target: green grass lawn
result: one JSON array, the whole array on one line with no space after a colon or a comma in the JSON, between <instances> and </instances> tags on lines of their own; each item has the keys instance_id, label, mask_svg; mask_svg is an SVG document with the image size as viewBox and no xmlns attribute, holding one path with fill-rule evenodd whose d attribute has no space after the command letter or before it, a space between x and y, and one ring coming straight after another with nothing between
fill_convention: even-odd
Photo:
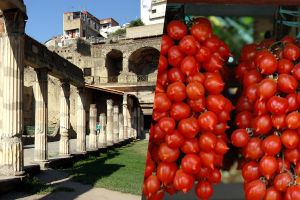
<instances>
[{"instance_id":1,"label":"green grass lawn","mask_svg":"<svg viewBox=\"0 0 300 200\"><path fill-rule=\"evenodd\" d=\"M73 178L73 180L81 182L81 183L90 184L96 187L106 188L112 190L139 195L141 194L141 190L143 179L144 170L146 153L148 145L148 141L139 141L133 144L130 144L121 148L117 148L106 153L102 153L99 157L91 157L87 159L79 161L74 164L72 168L66 170Z\"/></svg>"}]
</instances>

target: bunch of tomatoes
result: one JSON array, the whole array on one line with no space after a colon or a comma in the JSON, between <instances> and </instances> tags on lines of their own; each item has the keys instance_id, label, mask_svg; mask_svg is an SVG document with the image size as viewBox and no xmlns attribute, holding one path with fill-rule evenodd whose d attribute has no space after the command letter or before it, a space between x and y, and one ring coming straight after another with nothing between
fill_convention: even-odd
<instances>
[{"instance_id":1,"label":"bunch of tomatoes","mask_svg":"<svg viewBox=\"0 0 300 200\"><path fill-rule=\"evenodd\" d=\"M143 192L147 199L162 199L166 191L172 195L178 191L187 192L195 186L196 195L203 200L209 199L213 193L212 184L218 184L221 180L220 168L222 167L223 158L228 149L228 139L225 132L228 128L227 123L230 119L230 113L234 108L230 100L222 95L225 85L224 81L226 70L224 66L230 56L230 51L227 45L213 34L211 23L206 18L196 18L189 28L186 24L178 20L171 21L166 28L167 34L162 37L161 53L159 63L157 84L154 102L153 121L150 133L149 147L147 156Z\"/></svg>"},{"instance_id":2,"label":"bunch of tomatoes","mask_svg":"<svg viewBox=\"0 0 300 200\"><path fill-rule=\"evenodd\" d=\"M237 113L235 117L235 123L238 128L232 133L231 138L232 144L240 149L242 171L242 175L244 179L244 187L245 195L247 200L296 200L300 199L300 187L298 178L300 175L300 114L298 111L300 107L300 93L297 92L300 79L300 64L298 64L300 56L300 50L294 38L286 36L277 42L272 39L265 40L259 44L253 44L247 45L243 48L236 72L236 77L240 82L242 86L242 94L236 105Z\"/></svg>"}]
</instances>

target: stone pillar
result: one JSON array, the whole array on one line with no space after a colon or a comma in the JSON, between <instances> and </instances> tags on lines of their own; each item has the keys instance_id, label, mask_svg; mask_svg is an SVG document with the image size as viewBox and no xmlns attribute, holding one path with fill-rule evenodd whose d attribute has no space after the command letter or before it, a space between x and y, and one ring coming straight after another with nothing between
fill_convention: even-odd
<instances>
[{"instance_id":1,"label":"stone pillar","mask_svg":"<svg viewBox=\"0 0 300 200\"><path fill-rule=\"evenodd\" d=\"M0 19L0 54L2 77L0 77L2 84L0 87L2 88L2 98L3 106L1 114L2 116L2 129L0 137L0 174L7 175L22 175L24 162L23 159L23 147L21 138L23 133L23 93L24 71L24 44L25 14L16 9L12 10L3 11L3 15Z\"/></svg>"},{"instance_id":2,"label":"stone pillar","mask_svg":"<svg viewBox=\"0 0 300 200\"><path fill-rule=\"evenodd\" d=\"M142 139L141 128L141 109L139 106L137 109L137 138Z\"/></svg>"},{"instance_id":3,"label":"stone pillar","mask_svg":"<svg viewBox=\"0 0 300 200\"><path fill-rule=\"evenodd\" d=\"M119 121L118 123L119 117L119 109L117 105L116 104L113 108L113 136L114 134L113 139L113 143L115 144L119 143Z\"/></svg>"},{"instance_id":4,"label":"stone pillar","mask_svg":"<svg viewBox=\"0 0 300 200\"><path fill-rule=\"evenodd\" d=\"M86 153L86 104L85 93L84 88L78 88L77 91L77 107L76 112L77 122L76 127L77 131L76 150L77 152L82 153Z\"/></svg>"},{"instance_id":5,"label":"stone pillar","mask_svg":"<svg viewBox=\"0 0 300 200\"><path fill-rule=\"evenodd\" d=\"M122 113L119 113L118 121L119 125L119 142L123 142L124 140L124 118Z\"/></svg>"},{"instance_id":6,"label":"stone pillar","mask_svg":"<svg viewBox=\"0 0 300 200\"><path fill-rule=\"evenodd\" d=\"M90 107L89 114L90 112L89 123L90 132L89 137L89 148L92 150L96 150L98 149L97 138L96 128L97 120L97 111L96 104L91 104Z\"/></svg>"},{"instance_id":7,"label":"stone pillar","mask_svg":"<svg viewBox=\"0 0 300 200\"><path fill-rule=\"evenodd\" d=\"M106 148L107 146L107 141L106 126L106 115L105 113L101 113L99 117L100 129L98 148Z\"/></svg>"},{"instance_id":8,"label":"stone pillar","mask_svg":"<svg viewBox=\"0 0 300 200\"><path fill-rule=\"evenodd\" d=\"M144 130L144 115L142 109L141 111L141 130L140 128L142 137L144 140L146 137Z\"/></svg>"},{"instance_id":9,"label":"stone pillar","mask_svg":"<svg viewBox=\"0 0 300 200\"><path fill-rule=\"evenodd\" d=\"M34 91L35 101L35 140L34 157L34 161L40 162L44 162L48 160L48 145L47 141L48 127L48 71L45 67L41 69L37 69L36 72L36 79Z\"/></svg>"},{"instance_id":10,"label":"stone pillar","mask_svg":"<svg viewBox=\"0 0 300 200\"><path fill-rule=\"evenodd\" d=\"M128 109L128 137L129 139L133 138L133 132L132 123L133 125L132 118L132 113L133 115L131 107L129 108Z\"/></svg>"},{"instance_id":11,"label":"stone pillar","mask_svg":"<svg viewBox=\"0 0 300 200\"><path fill-rule=\"evenodd\" d=\"M123 60L122 61L123 67L122 65L123 69L122 67L122 73L128 73L129 71L129 56L125 55L123 55Z\"/></svg>"},{"instance_id":12,"label":"stone pillar","mask_svg":"<svg viewBox=\"0 0 300 200\"><path fill-rule=\"evenodd\" d=\"M138 121L137 114L137 109L135 106L133 109L133 138L136 139L137 139L137 135L138 123L137 125Z\"/></svg>"},{"instance_id":13,"label":"stone pillar","mask_svg":"<svg viewBox=\"0 0 300 200\"><path fill-rule=\"evenodd\" d=\"M124 140L127 140L129 138L128 135L129 131L128 133L128 110L127 97L128 99L126 92L123 96L123 117L124 127L123 125L124 129Z\"/></svg>"},{"instance_id":14,"label":"stone pillar","mask_svg":"<svg viewBox=\"0 0 300 200\"><path fill-rule=\"evenodd\" d=\"M60 132L59 151L59 155L64 156L70 156L69 141L70 118L70 98L69 100L70 92L70 86L69 82L63 81L61 83L60 102Z\"/></svg>"},{"instance_id":15,"label":"stone pillar","mask_svg":"<svg viewBox=\"0 0 300 200\"><path fill-rule=\"evenodd\" d=\"M112 99L108 99L107 102L107 124L106 128L107 140L107 146L113 146L114 137L113 136L113 101Z\"/></svg>"}]
</instances>

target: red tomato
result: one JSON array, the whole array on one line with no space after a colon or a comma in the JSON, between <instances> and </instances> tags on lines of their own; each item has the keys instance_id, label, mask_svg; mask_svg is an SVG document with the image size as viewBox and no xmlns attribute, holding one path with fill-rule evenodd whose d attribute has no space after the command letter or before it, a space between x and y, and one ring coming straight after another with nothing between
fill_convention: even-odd
<instances>
[{"instance_id":1,"label":"red tomato","mask_svg":"<svg viewBox=\"0 0 300 200\"><path fill-rule=\"evenodd\" d=\"M210 77L205 80L204 85L204 86L206 90L209 94L219 94L223 91L225 84L222 79L218 76L213 75L213 76Z\"/></svg>"},{"instance_id":2,"label":"red tomato","mask_svg":"<svg viewBox=\"0 0 300 200\"><path fill-rule=\"evenodd\" d=\"M166 133L172 133L174 131L176 124L175 120L173 118L169 117L165 117L161 118L158 122L158 124L161 130L162 130Z\"/></svg>"},{"instance_id":3,"label":"red tomato","mask_svg":"<svg viewBox=\"0 0 300 200\"><path fill-rule=\"evenodd\" d=\"M243 111L238 113L237 114L235 118L235 121L236 125L240 128L246 128L251 127L251 122L253 117L251 112L247 111Z\"/></svg>"},{"instance_id":4,"label":"red tomato","mask_svg":"<svg viewBox=\"0 0 300 200\"><path fill-rule=\"evenodd\" d=\"M227 99L222 95L208 95L206 99L206 105L208 110L213 112L215 113L219 113L225 110L226 105L227 103Z\"/></svg>"},{"instance_id":5,"label":"red tomato","mask_svg":"<svg viewBox=\"0 0 300 200\"><path fill-rule=\"evenodd\" d=\"M296 129L300 127L300 122L299 124L300 118L300 113L296 111L289 113L286 117L285 121L287 125L288 128L291 129Z\"/></svg>"},{"instance_id":6,"label":"red tomato","mask_svg":"<svg viewBox=\"0 0 300 200\"><path fill-rule=\"evenodd\" d=\"M258 138L256 137L252 137L254 138L251 138L245 147L244 152L246 158L254 160L258 159L262 157L264 153L261 147L261 145L262 141Z\"/></svg>"},{"instance_id":7,"label":"red tomato","mask_svg":"<svg viewBox=\"0 0 300 200\"><path fill-rule=\"evenodd\" d=\"M153 109L159 112L164 112L168 111L171 107L171 102L165 93L158 93L156 94L155 95L154 101L154 105Z\"/></svg>"},{"instance_id":8,"label":"red tomato","mask_svg":"<svg viewBox=\"0 0 300 200\"><path fill-rule=\"evenodd\" d=\"M177 163L171 163L161 162L160 164L159 162L157 169L157 173L156 173L159 180L166 186L172 183L175 176L176 172L178 168L176 164Z\"/></svg>"},{"instance_id":9,"label":"red tomato","mask_svg":"<svg viewBox=\"0 0 300 200\"><path fill-rule=\"evenodd\" d=\"M196 118L192 117L188 118L187 118L180 121L178 125L178 129L183 135L185 137L190 139L195 137L198 133L200 129L199 125Z\"/></svg>"},{"instance_id":10,"label":"red tomato","mask_svg":"<svg viewBox=\"0 0 300 200\"><path fill-rule=\"evenodd\" d=\"M195 180L193 176L192 176L187 173L186 173L181 169L178 169L174 178L173 184L176 190L181 191L185 193L192 189Z\"/></svg>"},{"instance_id":11,"label":"red tomato","mask_svg":"<svg viewBox=\"0 0 300 200\"><path fill-rule=\"evenodd\" d=\"M286 59L282 58L284 59L280 59L278 62L278 73L283 74L290 74L290 73L294 67L293 63L290 60Z\"/></svg>"},{"instance_id":12,"label":"red tomato","mask_svg":"<svg viewBox=\"0 0 300 200\"><path fill-rule=\"evenodd\" d=\"M300 158L300 153L298 149L285 149L284 152L284 158L288 161L292 163L296 164L297 162Z\"/></svg>"},{"instance_id":13,"label":"red tomato","mask_svg":"<svg viewBox=\"0 0 300 200\"><path fill-rule=\"evenodd\" d=\"M198 121L200 128L205 131L213 131L215 127L218 123L218 118L215 113L210 111L207 111L203 113L199 116Z\"/></svg>"},{"instance_id":14,"label":"red tomato","mask_svg":"<svg viewBox=\"0 0 300 200\"><path fill-rule=\"evenodd\" d=\"M266 100L262 99L260 99L256 101L254 105L254 113L258 116L259 116L263 115L268 114L267 104Z\"/></svg>"},{"instance_id":15,"label":"red tomato","mask_svg":"<svg viewBox=\"0 0 300 200\"><path fill-rule=\"evenodd\" d=\"M152 175L150 176L146 179L144 184L145 184L146 189L149 194L155 194L160 188L160 184L161 184L158 178L156 177L158 176Z\"/></svg>"},{"instance_id":16,"label":"red tomato","mask_svg":"<svg viewBox=\"0 0 300 200\"><path fill-rule=\"evenodd\" d=\"M200 150L199 144L197 139L195 138L191 139L186 139L181 147L181 151L186 154L195 154L199 152Z\"/></svg>"},{"instance_id":17,"label":"red tomato","mask_svg":"<svg viewBox=\"0 0 300 200\"><path fill-rule=\"evenodd\" d=\"M170 112L170 116L174 119L178 121L182 120L186 118L190 117L191 113L191 109L190 108L186 103L180 102L175 102L174 104L173 102Z\"/></svg>"},{"instance_id":18,"label":"red tomato","mask_svg":"<svg viewBox=\"0 0 300 200\"><path fill-rule=\"evenodd\" d=\"M300 56L300 51L298 47L295 44L289 43L284 47L283 52L283 57L292 61L296 61Z\"/></svg>"},{"instance_id":19,"label":"red tomato","mask_svg":"<svg viewBox=\"0 0 300 200\"><path fill-rule=\"evenodd\" d=\"M188 99L188 104L193 111L196 112L203 112L206 108L205 97L200 97L200 98L196 100Z\"/></svg>"},{"instance_id":20,"label":"red tomato","mask_svg":"<svg viewBox=\"0 0 300 200\"><path fill-rule=\"evenodd\" d=\"M275 174L278 169L278 163L275 157L271 156L263 156L259 163L259 169L262 175L266 177L267 181L268 180Z\"/></svg>"},{"instance_id":21,"label":"red tomato","mask_svg":"<svg viewBox=\"0 0 300 200\"><path fill-rule=\"evenodd\" d=\"M166 162L174 162L178 159L180 152L178 149L174 149L169 147L168 146L166 143L161 143L163 144L160 144L158 152L158 155L161 161Z\"/></svg>"},{"instance_id":22,"label":"red tomato","mask_svg":"<svg viewBox=\"0 0 300 200\"><path fill-rule=\"evenodd\" d=\"M210 171L208 177L208 181L212 184L219 184L221 181L221 176L222 176L220 171L217 169L213 169L211 170Z\"/></svg>"},{"instance_id":23,"label":"red tomato","mask_svg":"<svg viewBox=\"0 0 300 200\"><path fill-rule=\"evenodd\" d=\"M168 79L171 83L179 81L180 82L185 82L186 77L185 76L181 71L180 69L176 68L170 68L172 69L168 70L167 75L167 81Z\"/></svg>"},{"instance_id":24,"label":"red tomato","mask_svg":"<svg viewBox=\"0 0 300 200\"><path fill-rule=\"evenodd\" d=\"M289 186L293 181L293 179L289 173L285 172L286 173L283 173L276 175L275 179L273 180L274 188L279 191L282 192L286 192L286 191Z\"/></svg>"},{"instance_id":25,"label":"red tomato","mask_svg":"<svg viewBox=\"0 0 300 200\"><path fill-rule=\"evenodd\" d=\"M296 90L298 86L298 82L297 81L292 75L286 74L280 74L278 77L277 84L279 92L280 91L286 93L294 93Z\"/></svg>"},{"instance_id":26,"label":"red tomato","mask_svg":"<svg viewBox=\"0 0 300 200\"><path fill-rule=\"evenodd\" d=\"M296 64L292 70L292 72L291 70L292 74L294 77L295 78L298 80L296 81L300 81L300 64Z\"/></svg>"},{"instance_id":27,"label":"red tomato","mask_svg":"<svg viewBox=\"0 0 300 200\"><path fill-rule=\"evenodd\" d=\"M200 151L199 156L200 157L202 166L205 167L212 169L214 169L215 155L214 153L210 151L211 152L208 152Z\"/></svg>"},{"instance_id":28,"label":"red tomato","mask_svg":"<svg viewBox=\"0 0 300 200\"><path fill-rule=\"evenodd\" d=\"M299 141L300 139L298 134L295 130L287 129L283 131L281 136L280 136L282 143L285 147L289 149L293 149L298 147Z\"/></svg>"},{"instance_id":29,"label":"red tomato","mask_svg":"<svg viewBox=\"0 0 300 200\"><path fill-rule=\"evenodd\" d=\"M260 178L261 174L259 170L259 164L258 166L257 162L251 161L249 162L248 162L243 166L242 171L242 175L246 183L249 182L253 181Z\"/></svg>"},{"instance_id":30,"label":"red tomato","mask_svg":"<svg viewBox=\"0 0 300 200\"><path fill-rule=\"evenodd\" d=\"M148 176L152 175L153 172L155 167L155 164L151 158L146 160L146 165L145 170L144 177L150 177Z\"/></svg>"},{"instance_id":31,"label":"red tomato","mask_svg":"<svg viewBox=\"0 0 300 200\"><path fill-rule=\"evenodd\" d=\"M234 131L231 136L231 140L233 145L237 147L243 147L247 144L250 139L250 137L248 133L245 129L238 129Z\"/></svg>"},{"instance_id":32,"label":"red tomato","mask_svg":"<svg viewBox=\"0 0 300 200\"><path fill-rule=\"evenodd\" d=\"M245 194L246 200L263 200L264 197L266 193L266 185L260 180L254 180L254 181L247 183L245 187Z\"/></svg>"},{"instance_id":33,"label":"red tomato","mask_svg":"<svg viewBox=\"0 0 300 200\"><path fill-rule=\"evenodd\" d=\"M267 78L267 79L262 80L259 84L258 90L258 94L261 100L262 99L268 99L275 95L275 94L277 91L277 83L272 79Z\"/></svg>"},{"instance_id":34,"label":"red tomato","mask_svg":"<svg viewBox=\"0 0 300 200\"><path fill-rule=\"evenodd\" d=\"M213 188L211 184L212 183L210 183L206 181L200 181L197 185L195 191L196 189L196 194L199 198L204 200L208 199L212 196L213 192Z\"/></svg>"},{"instance_id":35,"label":"red tomato","mask_svg":"<svg viewBox=\"0 0 300 200\"><path fill-rule=\"evenodd\" d=\"M178 46L172 46L168 51L168 61L171 66L175 67L179 67L181 62L184 58L185 57L183 53L180 50Z\"/></svg>"},{"instance_id":36,"label":"red tomato","mask_svg":"<svg viewBox=\"0 0 300 200\"><path fill-rule=\"evenodd\" d=\"M199 140L199 146L202 151L204 151L208 152L214 150L215 147L217 142L217 138L213 133L209 132L204 132L200 135Z\"/></svg>"},{"instance_id":37,"label":"red tomato","mask_svg":"<svg viewBox=\"0 0 300 200\"><path fill-rule=\"evenodd\" d=\"M277 96L274 96L270 98L267 103L267 107L268 111L269 111L273 114L279 115L280 114L284 114L286 113L289 106L288 100L285 98Z\"/></svg>"},{"instance_id":38,"label":"red tomato","mask_svg":"<svg viewBox=\"0 0 300 200\"><path fill-rule=\"evenodd\" d=\"M169 99L173 101L177 101L179 102L183 101L186 97L186 89L185 85L181 82L175 82L171 84L170 84L167 89L167 94Z\"/></svg>"},{"instance_id":39,"label":"red tomato","mask_svg":"<svg viewBox=\"0 0 300 200\"><path fill-rule=\"evenodd\" d=\"M179 20L174 20L170 22L169 22L167 26L167 32L169 36L175 40L179 40L184 37L187 33L187 28L185 24Z\"/></svg>"},{"instance_id":40,"label":"red tomato","mask_svg":"<svg viewBox=\"0 0 300 200\"><path fill-rule=\"evenodd\" d=\"M289 107L288 105L288 110L289 112L292 111L298 110L299 107L297 99L297 94L293 93L292 94L288 94L285 98L287 99L288 103Z\"/></svg>"},{"instance_id":41,"label":"red tomato","mask_svg":"<svg viewBox=\"0 0 300 200\"><path fill-rule=\"evenodd\" d=\"M188 83L193 82L198 82L202 84L203 84L205 80L205 75L204 77L203 73L199 72L193 75L188 77L187 81Z\"/></svg>"},{"instance_id":42,"label":"red tomato","mask_svg":"<svg viewBox=\"0 0 300 200\"><path fill-rule=\"evenodd\" d=\"M196 58L198 62L204 63L204 62L208 61L212 54L211 50L208 47L202 46L197 50L195 57Z\"/></svg>"},{"instance_id":43,"label":"red tomato","mask_svg":"<svg viewBox=\"0 0 300 200\"><path fill-rule=\"evenodd\" d=\"M286 117L284 113L283 115L273 115L271 116L272 120L272 124L274 128L275 127L277 130L282 129L286 127L285 118Z\"/></svg>"},{"instance_id":44,"label":"red tomato","mask_svg":"<svg viewBox=\"0 0 300 200\"><path fill-rule=\"evenodd\" d=\"M253 127L256 134L268 134L272 129L272 121L270 115L262 115L257 117L256 117L253 122Z\"/></svg>"},{"instance_id":45,"label":"red tomato","mask_svg":"<svg viewBox=\"0 0 300 200\"><path fill-rule=\"evenodd\" d=\"M174 133L168 134L165 136L165 140L168 146L175 149L179 148L183 145L184 141L184 138L179 131L175 130L172 132Z\"/></svg>"},{"instance_id":46,"label":"red tomato","mask_svg":"<svg viewBox=\"0 0 300 200\"><path fill-rule=\"evenodd\" d=\"M188 55L194 55L196 53L198 44L194 37L191 35L187 35L185 36L180 40L179 45L180 50L184 53Z\"/></svg>"},{"instance_id":47,"label":"red tomato","mask_svg":"<svg viewBox=\"0 0 300 200\"><path fill-rule=\"evenodd\" d=\"M281 142L281 140L279 136L275 135L269 135L263 140L262 145L262 149L265 153L265 155L274 156L280 152L282 147Z\"/></svg>"},{"instance_id":48,"label":"red tomato","mask_svg":"<svg viewBox=\"0 0 300 200\"><path fill-rule=\"evenodd\" d=\"M260 70L262 74L264 74L269 75L274 73L277 69L278 65L276 57L271 53L267 51L263 51L259 58L255 60L255 62L257 66Z\"/></svg>"},{"instance_id":49,"label":"red tomato","mask_svg":"<svg viewBox=\"0 0 300 200\"><path fill-rule=\"evenodd\" d=\"M264 200L282 200L283 198L281 192L277 191L274 187L271 187L266 190L266 194L264 198Z\"/></svg>"},{"instance_id":50,"label":"red tomato","mask_svg":"<svg viewBox=\"0 0 300 200\"><path fill-rule=\"evenodd\" d=\"M226 154L229 149L229 148L226 143L223 139L218 138L214 149L214 152L218 154L222 155Z\"/></svg>"},{"instance_id":51,"label":"red tomato","mask_svg":"<svg viewBox=\"0 0 300 200\"><path fill-rule=\"evenodd\" d=\"M167 55L168 51L174 44L174 42L171 37L167 35L163 35L162 38L161 45L161 49L160 54L163 55Z\"/></svg>"},{"instance_id":52,"label":"red tomato","mask_svg":"<svg viewBox=\"0 0 300 200\"><path fill-rule=\"evenodd\" d=\"M189 76L195 74L197 71L199 66L196 60L193 56L186 56L181 62L180 67L181 71L186 75Z\"/></svg>"},{"instance_id":53,"label":"red tomato","mask_svg":"<svg viewBox=\"0 0 300 200\"><path fill-rule=\"evenodd\" d=\"M188 98L192 100L196 100L202 97L204 97L205 94L205 90L202 84L198 82L190 82L186 87L186 91Z\"/></svg>"},{"instance_id":54,"label":"red tomato","mask_svg":"<svg viewBox=\"0 0 300 200\"><path fill-rule=\"evenodd\" d=\"M243 77L243 83L244 87L247 87L251 85L251 84L258 83L260 82L262 78L260 73L258 71L254 70L252 70L245 72L245 73Z\"/></svg>"},{"instance_id":55,"label":"red tomato","mask_svg":"<svg viewBox=\"0 0 300 200\"><path fill-rule=\"evenodd\" d=\"M284 200L300 200L300 187L299 185L295 185L293 186L292 186L288 188L286 193L285 194Z\"/></svg>"},{"instance_id":56,"label":"red tomato","mask_svg":"<svg viewBox=\"0 0 300 200\"><path fill-rule=\"evenodd\" d=\"M158 73L161 73L167 69L168 65L168 61L166 57L162 55L160 55L158 66Z\"/></svg>"},{"instance_id":57,"label":"red tomato","mask_svg":"<svg viewBox=\"0 0 300 200\"><path fill-rule=\"evenodd\" d=\"M192 26L190 31L193 36L194 36L197 41L202 42L211 37L213 33L212 32L212 27L205 23L200 23L202 24L195 24Z\"/></svg>"},{"instance_id":58,"label":"red tomato","mask_svg":"<svg viewBox=\"0 0 300 200\"><path fill-rule=\"evenodd\" d=\"M200 158L197 155L193 154L186 154L181 161L181 169L185 172L189 174L197 174L199 171L201 167L201 162Z\"/></svg>"},{"instance_id":59,"label":"red tomato","mask_svg":"<svg viewBox=\"0 0 300 200\"><path fill-rule=\"evenodd\" d=\"M155 110L153 110L152 119L155 121L159 121L159 118L160 120L163 116L164 117L168 116L168 112L159 112Z\"/></svg>"}]
</instances>

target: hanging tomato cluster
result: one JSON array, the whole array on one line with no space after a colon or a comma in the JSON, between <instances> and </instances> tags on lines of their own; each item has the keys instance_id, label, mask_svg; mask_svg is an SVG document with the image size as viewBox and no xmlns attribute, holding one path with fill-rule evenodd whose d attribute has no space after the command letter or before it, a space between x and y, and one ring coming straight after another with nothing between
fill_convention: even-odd
<instances>
[{"instance_id":1,"label":"hanging tomato cluster","mask_svg":"<svg viewBox=\"0 0 300 200\"><path fill-rule=\"evenodd\" d=\"M208 200L213 192L212 184L218 184L221 180L221 174L219 170L222 164L224 154L228 151L226 129L228 128L227 123L230 118L230 114L233 109L231 102L221 94L225 86L223 78L224 66L230 55L230 50L226 44L213 34L212 27L209 21L203 18L199 18L193 21L190 30L186 24L178 20L173 20L167 26L167 34L162 37L161 53L158 70L158 77L154 102L153 123L150 132L150 137L147 157L143 192L147 199L162 199L165 191L171 194L181 191L185 193L189 191L196 185L195 190L199 199Z\"/></svg>"},{"instance_id":2,"label":"hanging tomato cluster","mask_svg":"<svg viewBox=\"0 0 300 200\"><path fill-rule=\"evenodd\" d=\"M298 111L300 107L300 95L297 91L300 78L300 64L297 64L300 54L300 49L293 37L287 36L280 41L276 42L271 39L265 40L259 44L254 44L246 45L242 51L239 64L236 70L236 77L242 84L242 94L236 105L237 113L235 120L238 129L233 132L231 136L231 141L234 146L239 148L242 156L242 175L244 179L244 186L245 196L247 200L295 200L300 199L300 186L297 178L300 174L300 114Z\"/></svg>"}]
</instances>

